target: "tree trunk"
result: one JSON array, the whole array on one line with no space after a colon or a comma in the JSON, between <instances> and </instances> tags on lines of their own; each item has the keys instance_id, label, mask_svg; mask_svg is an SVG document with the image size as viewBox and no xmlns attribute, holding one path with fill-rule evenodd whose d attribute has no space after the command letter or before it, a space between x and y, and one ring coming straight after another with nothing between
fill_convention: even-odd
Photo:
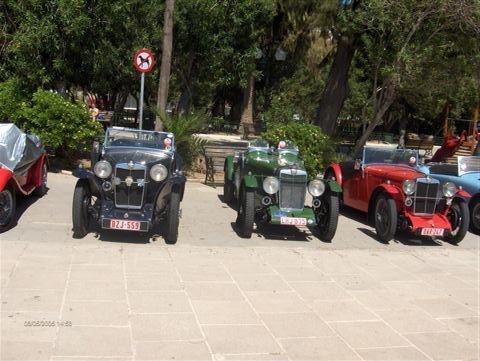
<instances>
[{"instance_id":1,"label":"tree trunk","mask_svg":"<svg viewBox=\"0 0 480 361\"><path fill-rule=\"evenodd\" d=\"M391 81L387 81L379 97L380 100L376 102L377 107L373 121L369 125L358 140L350 154L354 158L358 155L361 149L362 149L368 138L375 128L381 121L387 111L394 102L395 98L396 85Z\"/></svg>"},{"instance_id":2,"label":"tree trunk","mask_svg":"<svg viewBox=\"0 0 480 361\"><path fill-rule=\"evenodd\" d=\"M190 104L193 93L193 82L194 76L193 71L193 67L195 59L195 55L191 54L188 61L187 68L183 74L180 70L180 75L182 82L183 87L182 91L177 107L178 114L183 114L189 111Z\"/></svg>"},{"instance_id":3,"label":"tree trunk","mask_svg":"<svg viewBox=\"0 0 480 361\"><path fill-rule=\"evenodd\" d=\"M168 99L169 82L171 67L172 48L173 40L173 22L174 0L166 0L163 33L163 41L161 65L157 99L157 111L160 113L165 112ZM155 126L155 130L163 130L163 124L160 117L157 115Z\"/></svg>"},{"instance_id":4,"label":"tree trunk","mask_svg":"<svg viewBox=\"0 0 480 361\"><path fill-rule=\"evenodd\" d=\"M333 135L336 129L336 121L342 109L344 102L347 97L349 92L348 79L349 70L354 53L353 40L346 36L341 36L338 40L338 46L334 61L331 67L328 79L323 94L316 112L315 122L322 130L326 134Z\"/></svg>"},{"instance_id":5,"label":"tree trunk","mask_svg":"<svg viewBox=\"0 0 480 361\"><path fill-rule=\"evenodd\" d=\"M238 132L241 134L245 134L247 138L254 130L253 126L254 122L254 103L253 105L255 86L255 79L254 75L250 75L247 87L244 94L243 111L240 121Z\"/></svg>"}]
</instances>

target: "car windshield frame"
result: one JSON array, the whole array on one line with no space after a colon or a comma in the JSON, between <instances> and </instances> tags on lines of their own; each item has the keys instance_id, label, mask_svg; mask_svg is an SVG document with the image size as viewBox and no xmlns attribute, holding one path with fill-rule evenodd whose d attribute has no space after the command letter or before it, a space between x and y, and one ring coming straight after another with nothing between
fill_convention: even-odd
<instances>
[{"instance_id":1,"label":"car windshield frame","mask_svg":"<svg viewBox=\"0 0 480 361\"><path fill-rule=\"evenodd\" d=\"M268 142L266 140L259 138L258 138L249 143L248 148L251 151L262 151L267 152L270 150L270 146Z\"/></svg>"},{"instance_id":2,"label":"car windshield frame","mask_svg":"<svg viewBox=\"0 0 480 361\"><path fill-rule=\"evenodd\" d=\"M157 131L151 131L118 127L112 127L106 129L104 140L104 146L106 149L119 148L137 148L162 151L167 152L174 152L175 146L175 141L173 133Z\"/></svg>"},{"instance_id":3,"label":"car windshield frame","mask_svg":"<svg viewBox=\"0 0 480 361\"><path fill-rule=\"evenodd\" d=\"M363 151L362 164L363 166L372 165L386 165L407 166L412 168L418 166L418 151L413 149L400 149L373 147L364 147Z\"/></svg>"},{"instance_id":4,"label":"car windshield frame","mask_svg":"<svg viewBox=\"0 0 480 361\"><path fill-rule=\"evenodd\" d=\"M480 171L480 156L460 156L457 158L458 174L460 176L471 173L479 173Z\"/></svg>"}]
</instances>

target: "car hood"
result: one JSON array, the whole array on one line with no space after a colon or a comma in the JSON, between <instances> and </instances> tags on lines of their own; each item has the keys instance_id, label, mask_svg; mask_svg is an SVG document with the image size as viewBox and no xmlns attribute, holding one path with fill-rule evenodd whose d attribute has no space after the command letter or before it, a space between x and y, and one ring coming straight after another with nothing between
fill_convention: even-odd
<instances>
[{"instance_id":1,"label":"car hood","mask_svg":"<svg viewBox=\"0 0 480 361\"><path fill-rule=\"evenodd\" d=\"M172 159L173 155L172 153L148 149L142 148L133 148L124 147L120 148L112 148L106 149L103 158L109 161L114 164L123 163L130 163L128 162L150 164L157 163L161 161L163 164L170 163Z\"/></svg>"},{"instance_id":2,"label":"car hood","mask_svg":"<svg viewBox=\"0 0 480 361\"><path fill-rule=\"evenodd\" d=\"M425 174L418 171L412 168L405 166L374 166L368 168L368 173L383 178L386 180L396 181L401 182L408 179L414 179L426 176Z\"/></svg>"}]
</instances>

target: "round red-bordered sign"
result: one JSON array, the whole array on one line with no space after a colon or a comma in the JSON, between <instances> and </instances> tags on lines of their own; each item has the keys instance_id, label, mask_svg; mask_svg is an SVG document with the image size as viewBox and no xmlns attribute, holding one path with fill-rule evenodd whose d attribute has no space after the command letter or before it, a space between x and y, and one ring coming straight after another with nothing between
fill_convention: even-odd
<instances>
[{"instance_id":1,"label":"round red-bordered sign","mask_svg":"<svg viewBox=\"0 0 480 361\"><path fill-rule=\"evenodd\" d=\"M146 49L142 49L138 51L137 51L134 58L134 64L138 71L145 73L151 71L154 65L154 59L153 55L150 50Z\"/></svg>"}]
</instances>

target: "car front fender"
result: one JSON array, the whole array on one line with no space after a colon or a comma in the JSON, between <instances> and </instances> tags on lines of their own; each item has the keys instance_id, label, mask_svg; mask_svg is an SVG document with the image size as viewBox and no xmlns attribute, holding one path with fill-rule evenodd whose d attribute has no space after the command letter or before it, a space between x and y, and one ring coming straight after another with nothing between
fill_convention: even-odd
<instances>
[{"instance_id":1,"label":"car front fender","mask_svg":"<svg viewBox=\"0 0 480 361\"><path fill-rule=\"evenodd\" d=\"M232 181L233 181L234 167L233 160L233 156L227 156L225 160L224 167L225 176L225 180Z\"/></svg>"},{"instance_id":2,"label":"car front fender","mask_svg":"<svg viewBox=\"0 0 480 361\"><path fill-rule=\"evenodd\" d=\"M186 180L186 176L179 174L175 174L166 180L161 187L158 192L156 200L156 213L160 213L164 209L168 203L168 200L171 193L174 190L180 193L180 200L182 201L183 199Z\"/></svg>"},{"instance_id":3,"label":"car front fender","mask_svg":"<svg viewBox=\"0 0 480 361\"><path fill-rule=\"evenodd\" d=\"M339 183L334 180L330 179L326 179L328 180L325 180L326 185L326 189L333 193L342 193L342 189Z\"/></svg>"},{"instance_id":4,"label":"car front fender","mask_svg":"<svg viewBox=\"0 0 480 361\"><path fill-rule=\"evenodd\" d=\"M72 175L80 179L84 179L88 180L90 188L91 191L93 195L97 197L102 198L103 191L102 188L100 180L96 177L94 173L83 168L76 168L72 173Z\"/></svg>"},{"instance_id":5,"label":"car front fender","mask_svg":"<svg viewBox=\"0 0 480 361\"><path fill-rule=\"evenodd\" d=\"M258 187L258 183L256 177L252 175L245 175L242 179L242 184L247 188L256 188Z\"/></svg>"},{"instance_id":6,"label":"car front fender","mask_svg":"<svg viewBox=\"0 0 480 361\"><path fill-rule=\"evenodd\" d=\"M4 168L0 168L0 191L3 191L9 182L12 177L13 173L9 170Z\"/></svg>"},{"instance_id":7,"label":"car front fender","mask_svg":"<svg viewBox=\"0 0 480 361\"><path fill-rule=\"evenodd\" d=\"M456 194L454 196L454 200L459 200L464 201L468 203L469 201L472 197L469 193L464 190L458 190Z\"/></svg>"},{"instance_id":8,"label":"car front fender","mask_svg":"<svg viewBox=\"0 0 480 361\"><path fill-rule=\"evenodd\" d=\"M342 173L341 169L340 164L331 164L327 169L324 174L325 174L324 178L328 178L330 174L333 174L335 178L335 180L341 188L342 186L343 180Z\"/></svg>"}]
</instances>

